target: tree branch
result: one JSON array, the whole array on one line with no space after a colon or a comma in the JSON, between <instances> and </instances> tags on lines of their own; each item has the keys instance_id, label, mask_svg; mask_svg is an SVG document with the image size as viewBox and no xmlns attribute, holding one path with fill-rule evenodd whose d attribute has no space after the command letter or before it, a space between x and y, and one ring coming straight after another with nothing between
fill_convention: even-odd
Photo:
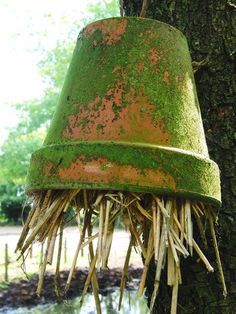
<instances>
[{"instance_id":1,"label":"tree branch","mask_svg":"<svg viewBox=\"0 0 236 314\"><path fill-rule=\"evenodd\" d=\"M142 9L141 10L140 17L145 17L146 15L146 13L148 5L148 0L143 0Z\"/></svg>"}]
</instances>

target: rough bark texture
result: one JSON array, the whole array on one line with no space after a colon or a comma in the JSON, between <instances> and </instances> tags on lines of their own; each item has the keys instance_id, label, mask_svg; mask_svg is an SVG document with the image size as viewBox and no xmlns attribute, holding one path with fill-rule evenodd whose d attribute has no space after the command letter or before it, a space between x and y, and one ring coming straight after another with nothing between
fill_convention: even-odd
<instances>
[{"instance_id":1,"label":"rough bark texture","mask_svg":"<svg viewBox=\"0 0 236 314\"><path fill-rule=\"evenodd\" d=\"M192 58L196 63L205 59L205 65L200 67L195 76L207 142L211 158L217 162L221 171L223 202L219 217L219 224L217 228L217 232L228 292L227 299L223 298L218 271L209 275L201 263L196 263L196 257L182 262L183 283L180 288L178 306L178 313L188 314L192 313L217 314L236 314L236 147L236 104L235 93L236 87L235 74L236 30L235 23L236 3L232 0L149 0L149 4L146 17L153 18L170 24L181 30L187 36ZM170 303L171 291L162 285L158 299L156 300L154 314L170 313ZM141 10L142 0L127 0L123 2L126 16L138 16ZM154 265L150 267L147 283L147 293L149 297L153 289ZM215 256L211 245L206 254L214 264Z\"/></svg>"}]
</instances>

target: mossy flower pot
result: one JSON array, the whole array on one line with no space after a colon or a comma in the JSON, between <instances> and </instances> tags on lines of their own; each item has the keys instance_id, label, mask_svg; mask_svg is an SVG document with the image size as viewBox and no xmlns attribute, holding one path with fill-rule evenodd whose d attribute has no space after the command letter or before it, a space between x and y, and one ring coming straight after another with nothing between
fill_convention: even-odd
<instances>
[{"instance_id":1,"label":"mossy flower pot","mask_svg":"<svg viewBox=\"0 0 236 314\"><path fill-rule=\"evenodd\" d=\"M203 200L210 203L219 204L221 200L219 173L218 166L209 159L197 96L189 51L186 39L181 32L167 24L155 20L132 17L117 17L98 21L86 26L79 35L57 108L43 146L32 155L26 186L28 192L46 189L71 189L75 188L98 189L106 189L126 191L153 192Z\"/></svg>"}]
</instances>

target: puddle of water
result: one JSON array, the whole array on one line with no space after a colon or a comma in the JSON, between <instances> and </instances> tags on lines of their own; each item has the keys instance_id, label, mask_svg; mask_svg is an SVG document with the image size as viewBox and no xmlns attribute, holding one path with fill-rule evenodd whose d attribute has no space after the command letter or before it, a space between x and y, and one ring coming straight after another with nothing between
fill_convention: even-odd
<instances>
[{"instance_id":1,"label":"puddle of water","mask_svg":"<svg viewBox=\"0 0 236 314\"><path fill-rule=\"evenodd\" d=\"M39 305L33 308L28 309L26 308L22 308L14 309L9 307L7 308L0 309L0 313L15 314L41 314L42 312L45 314L96 314L94 299L92 295L88 294L85 298L84 302L82 307L80 309L80 297L70 300L65 303L61 304L53 304ZM120 292L117 288L117 290L105 296L100 296L101 304L102 314L148 314L150 313L147 306L145 298L137 298L136 291L125 291L123 299L122 306L120 311L118 311L118 307L119 297Z\"/></svg>"}]
</instances>

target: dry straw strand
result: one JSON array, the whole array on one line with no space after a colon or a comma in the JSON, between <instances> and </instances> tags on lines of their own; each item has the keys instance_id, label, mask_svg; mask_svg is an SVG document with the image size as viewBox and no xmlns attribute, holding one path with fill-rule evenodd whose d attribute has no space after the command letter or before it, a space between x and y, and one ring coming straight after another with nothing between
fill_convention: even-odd
<instances>
[{"instance_id":1,"label":"dry straw strand","mask_svg":"<svg viewBox=\"0 0 236 314\"><path fill-rule=\"evenodd\" d=\"M38 193L34 196L33 206L27 219L18 242L16 250L20 250L21 255L25 259L24 254L28 255L31 246L36 240L47 243L45 252L40 265L40 272L37 293L41 293L43 286L43 280L47 264L52 264L56 240L59 232L58 248L54 281L56 294L60 299L62 296L59 285L59 274L64 223L64 215L70 206L76 207L76 212L80 235L66 284L65 295L68 290L77 264L79 253L84 247L88 246L90 262L89 272L84 287L81 299L81 305L91 283L94 296L97 314L101 314L101 306L99 298L99 287L95 269L107 268L114 231L115 223L118 217L122 217L125 225L130 232L131 237L126 256L121 280L119 304L120 310L125 287L131 253L133 247L140 249L144 259L144 266L138 290L138 296L143 295L148 270L151 259L154 258L156 269L153 293L151 299L150 307L151 312L158 293L162 269L164 268L167 260L167 284L172 287L171 314L177 314L178 285L182 283L180 264L180 256L187 257L195 250L209 272L214 270L206 257L194 239L193 234L192 215L195 218L203 244L207 245L206 237L202 221L203 217L208 218L223 288L223 295L227 294L226 287L215 234L214 223L216 215L212 208L199 202L159 196L152 194L146 198L147 194L114 192L110 191L74 190L55 191L51 190ZM99 218L99 231L93 233L93 225ZM93 242L98 237L96 253L94 253ZM81 227L81 216L83 211L84 219Z\"/></svg>"}]
</instances>

